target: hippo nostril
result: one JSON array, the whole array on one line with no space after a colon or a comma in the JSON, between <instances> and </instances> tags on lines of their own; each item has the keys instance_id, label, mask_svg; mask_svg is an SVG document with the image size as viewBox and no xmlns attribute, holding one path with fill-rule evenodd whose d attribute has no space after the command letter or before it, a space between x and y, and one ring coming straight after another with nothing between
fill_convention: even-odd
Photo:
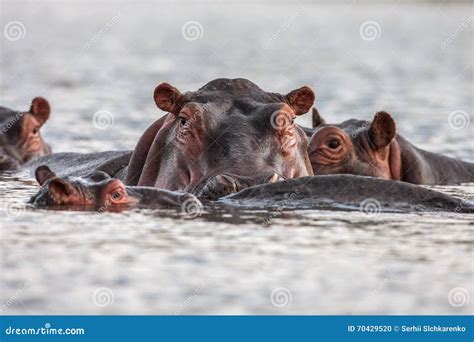
<instances>
[{"instance_id":1,"label":"hippo nostril","mask_svg":"<svg viewBox=\"0 0 474 342\"><path fill-rule=\"evenodd\" d=\"M269 177L268 182L269 183L273 183L284 180L286 178L284 178L276 173L273 174L273 175Z\"/></svg>"}]
</instances>

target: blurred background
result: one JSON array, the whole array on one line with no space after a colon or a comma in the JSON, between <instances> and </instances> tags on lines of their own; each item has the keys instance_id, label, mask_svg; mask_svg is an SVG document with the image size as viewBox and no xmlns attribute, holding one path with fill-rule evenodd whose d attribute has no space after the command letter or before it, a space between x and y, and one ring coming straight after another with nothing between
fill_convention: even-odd
<instances>
[{"instance_id":1,"label":"blurred background","mask_svg":"<svg viewBox=\"0 0 474 342\"><path fill-rule=\"evenodd\" d=\"M295 2L179 1L175 2L133 1L93 1L1 0L1 17L4 36L1 42L1 104L16 109L25 108L34 96L42 95L49 99L53 107L52 119L45 128L45 134L51 140L56 151L85 151L124 148L132 148L145 127L162 114L153 103L152 94L157 84L166 80L183 91L196 90L211 80L220 77L241 77L250 79L266 90L285 93L304 84L311 86L317 93L316 107L331 123L355 117L370 119L377 110L384 109L396 118L400 132L419 145L458 157L473 159L467 144L473 127L464 127L471 118L473 105L472 62L473 13L471 3L435 2L403 2L395 1L373 2L344 1L336 2ZM93 116L98 111L107 111L113 115L114 122L104 130L93 126ZM301 124L310 124L309 115L300 119ZM452 129L453 124L461 125L462 129Z\"/></svg>"},{"instance_id":2,"label":"blurred background","mask_svg":"<svg viewBox=\"0 0 474 342\"><path fill-rule=\"evenodd\" d=\"M90 152L111 149L132 149L145 128L163 114L156 107L152 98L154 87L165 80L183 91L196 90L214 78L248 78L267 91L284 93L307 84L317 92L316 106L329 123L353 118L370 119L377 110L389 111L397 121L398 132L420 147L473 162L473 2L337 1L318 2L304 1L96 1L0 0L0 104L18 110L26 110L33 96L45 96L52 105L52 115L42 134L55 152L70 151ZM228 213L188 220L145 210L101 214L23 209L27 198L38 190L34 181L13 177L0 182L0 205L4 208L19 208L20 215L2 215L1 309L7 313L200 313L243 314L254 313L347 314L446 314L472 313L472 217L452 214L367 214L319 211L278 214L269 228L262 227L253 213ZM456 195L473 199L473 185L441 189ZM298 119L301 124L310 126L310 115Z\"/></svg>"}]
</instances>

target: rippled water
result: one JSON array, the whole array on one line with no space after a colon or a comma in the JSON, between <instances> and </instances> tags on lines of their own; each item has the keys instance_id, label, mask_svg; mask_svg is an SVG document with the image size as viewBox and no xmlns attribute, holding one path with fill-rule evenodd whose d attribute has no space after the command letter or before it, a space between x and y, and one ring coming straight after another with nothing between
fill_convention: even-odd
<instances>
[{"instance_id":1,"label":"rippled water","mask_svg":"<svg viewBox=\"0 0 474 342\"><path fill-rule=\"evenodd\" d=\"M1 81L0 104L23 110L34 96L43 95L53 104L53 115L42 133L56 151L99 151L109 149L131 149L146 126L162 114L155 107L151 95L155 86L165 80L184 90L194 90L216 77L246 77L270 91L286 92L307 83L316 90L318 110L332 123L354 117L369 119L377 109L385 108L397 119L399 132L422 148L473 161L473 126L448 120L451 112L463 111L472 118L472 12L469 5L430 4L411 5L388 2L382 5L273 4L203 3L101 2L81 3L37 1L1 2L1 27L14 20L23 23L26 35L16 42L1 38ZM37 210L23 205L38 188L33 180L25 176L8 176L0 178L1 238L1 276L0 309L5 313L40 314L83 313L230 314L337 314L472 314L473 272L473 216L449 213L381 214L370 216L361 212L315 211L282 211L265 228L261 223L266 211L212 210L195 219L184 218L179 211L131 210L118 213L105 213ZM101 109L113 113L113 126L98 130L92 116ZM458 196L474 199L474 185L436 188ZM184 22L198 21L198 40L184 40L182 29ZM379 26L374 37L360 32L362 22L375 21ZM300 123L309 125L309 118L300 118Z\"/></svg>"}]
</instances>

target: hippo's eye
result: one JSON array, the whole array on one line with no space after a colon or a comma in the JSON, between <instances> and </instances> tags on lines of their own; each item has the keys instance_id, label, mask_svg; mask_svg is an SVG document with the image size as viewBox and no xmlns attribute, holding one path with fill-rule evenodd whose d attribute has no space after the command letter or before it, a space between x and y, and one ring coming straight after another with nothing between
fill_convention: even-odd
<instances>
[{"instance_id":1,"label":"hippo's eye","mask_svg":"<svg viewBox=\"0 0 474 342\"><path fill-rule=\"evenodd\" d=\"M118 190L112 193L112 196L113 200L119 200L123 197L124 193L122 191Z\"/></svg>"},{"instance_id":2,"label":"hippo's eye","mask_svg":"<svg viewBox=\"0 0 474 342\"><path fill-rule=\"evenodd\" d=\"M35 127L34 129L33 127L32 133L34 134L38 134L39 130L39 127Z\"/></svg>"},{"instance_id":3,"label":"hippo's eye","mask_svg":"<svg viewBox=\"0 0 474 342\"><path fill-rule=\"evenodd\" d=\"M337 149L340 145L340 144L339 140L335 139L331 139L333 140L330 140L327 144L329 148L333 149Z\"/></svg>"},{"instance_id":4,"label":"hippo's eye","mask_svg":"<svg viewBox=\"0 0 474 342\"><path fill-rule=\"evenodd\" d=\"M183 116L179 116L180 124L181 125L183 126L186 125L187 121L188 123L188 118Z\"/></svg>"}]
</instances>

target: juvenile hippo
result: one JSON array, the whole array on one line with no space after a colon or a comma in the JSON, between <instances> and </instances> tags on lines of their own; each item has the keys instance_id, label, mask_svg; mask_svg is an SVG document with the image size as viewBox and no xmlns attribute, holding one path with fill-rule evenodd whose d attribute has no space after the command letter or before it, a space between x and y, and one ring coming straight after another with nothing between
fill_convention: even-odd
<instances>
[{"instance_id":1,"label":"juvenile hippo","mask_svg":"<svg viewBox=\"0 0 474 342\"><path fill-rule=\"evenodd\" d=\"M193 195L181 192L176 192L147 187L143 187L125 186L120 180L112 178L106 173L102 171L96 171L85 177L73 177L71 176L59 177L46 165L41 165L36 169L35 174L37 180L41 187L38 193L30 199L30 203L39 206L56 206L60 205L73 206L78 205L82 206L95 207L137 206L156 207L170 207L181 206L185 203L189 207L197 207L201 205L198 199Z\"/></svg>"},{"instance_id":2,"label":"juvenile hippo","mask_svg":"<svg viewBox=\"0 0 474 342\"><path fill-rule=\"evenodd\" d=\"M50 115L50 106L47 100L40 97L36 97L32 101L29 111L15 111L4 107L0 107L0 171L17 169L26 162L36 157L49 154L51 153L51 148L44 141L40 132L41 128L48 119Z\"/></svg>"},{"instance_id":3,"label":"juvenile hippo","mask_svg":"<svg viewBox=\"0 0 474 342\"><path fill-rule=\"evenodd\" d=\"M403 181L416 184L436 184L440 185L455 184L466 182L474 182L474 164L426 151L418 148L396 133L396 125L390 114L384 111L376 113L372 122L352 119L345 121L340 124L327 124L321 117L316 110L313 110L313 125L315 130L310 140L308 152L313 170L315 175L332 174L350 174L370 176Z\"/></svg>"},{"instance_id":4,"label":"juvenile hippo","mask_svg":"<svg viewBox=\"0 0 474 342\"><path fill-rule=\"evenodd\" d=\"M357 210L368 213L375 213L386 211L410 212L415 211L449 211L455 213L474 213L474 203L444 194L440 192L404 182L388 180L370 177L351 175L324 175L285 180L274 183L250 187L219 199L219 203L234 206L243 206L249 208L309 209L324 209Z\"/></svg>"},{"instance_id":5,"label":"juvenile hippo","mask_svg":"<svg viewBox=\"0 0 474 342\"><path fill-rule=\"evenodd\" d=\"M182 93L170 84L164 83L157 86L154 93L154 100L159 109L168 113L154 123L143 134L135 148L130 163L125 183L129 185L149 186L171 190L183 190L203 197L214 198L239 190L245 187L277 180L281 178L291 178L312 175L312 168L307 153L307 141L304 131L293 123L295 118L309 111L315 99L314 92L308 87L304 86L285 95L263 91L257 85L246 79L217 79L208 83L197 91Z\"/></svg>"}]
</instances>

